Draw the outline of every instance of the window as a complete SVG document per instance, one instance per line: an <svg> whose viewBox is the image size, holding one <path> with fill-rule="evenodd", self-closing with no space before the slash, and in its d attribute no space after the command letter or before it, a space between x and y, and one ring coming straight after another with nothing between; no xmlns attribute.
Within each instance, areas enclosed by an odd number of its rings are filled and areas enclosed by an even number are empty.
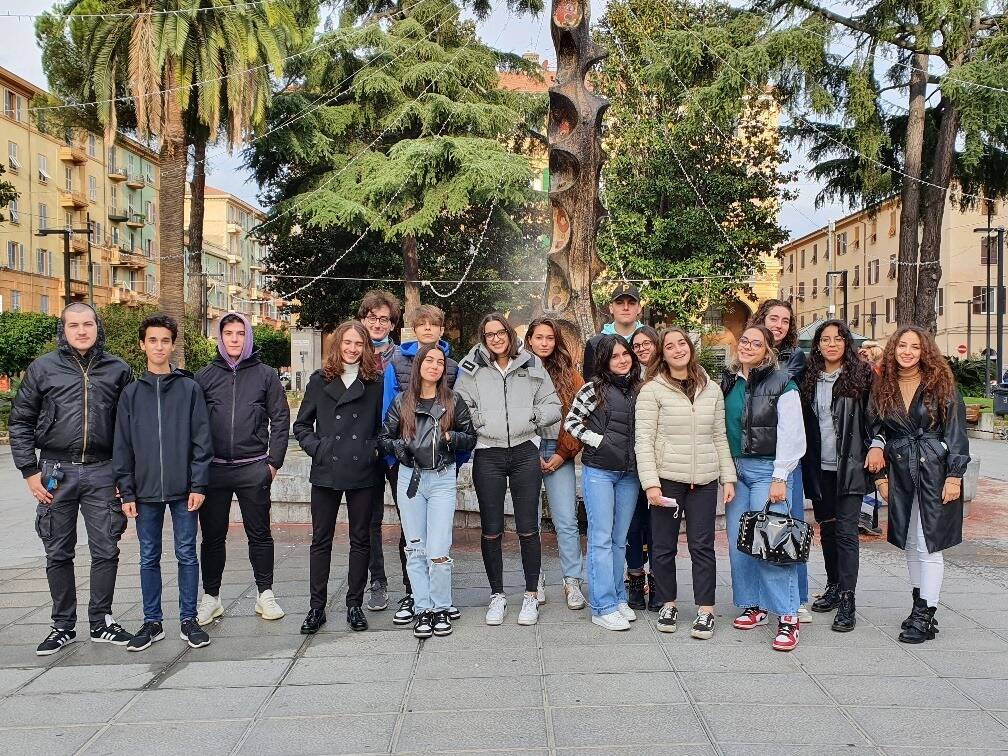
<svg viewBox="0 0 1008 756"><path fill-rule="evenodd" d="M938 316L942 316L944 312L944 290L939 287L936 291L936 301L935 299L936 315Z"/></svg>
<svg viewBox="0 0 1008 756"><path fill-rule="evenodd" d="M143 241L143 245L145 254L148 258L152 258L152 239L148 238Z"/></svg>
<svg viewBox="0 0 1008 756"><path fill-rule="evenodd" d="M812 278L812 285L811 294L812 298L817 298L818 294L817 278Z"/></svg>
<svg viewBox="0 0 1008 756"><path fill-rule="evenodd" d="M878 284L880 276L880 261L877 259L869 262L868 267L868 285Z"/></svg>
<svg viewBox="0 0 1008 756"><path fill-rule="evenodd" d="M893 300L888 298L885 300L885 304L886 316L885 315L886 324L892 322L892 309L891 304Z"/></svg>
<svg viewBox="0 0 1008 756"><path fill-rule="evenodd" d="M804 328L805 324L805 315L801 315L800 318L800 328Z"/></svg>
<svg viewBox="0 0 1008 756"><path fill-rule="evenodd" d="M154 223L153 208L153 203L150 201L146 201L144 206L145 220L149 223Z"/></svg>
<svg viewBox="0 0 1008 756"><path fill-rule="evenodd" d="M804 301L805 297L805 282L803 281L798 283L798 297L799 301Z"/></svg>
<svg viewBox="0 0 1008 756"><path fill-rule="evenodd" d="M92 271L93 281L95 285L101 285L102 280L101 271L101 267L100 263L94 262L92 265Z"/></svg>
<svg viewBox="0 0 1008 756"><path fill-rule="evenodd" d="M89 199L92 203L97 201L97 180L95 176L88 176L88 191Z"/></svg>
<svg viewBox="0 0 1008 756"><path fill-rule="evenodd" d="M788 256L788 265L787 272L794 272L794 255L792 254Z"/></svg>
<svg viewBox="0 0 1008 756"><path fill-rule="evenodd" d="M857 326L859 322L860 316L860 304L855 303L853 307L853 316L852 325Z"/></svg>
<svg viewBox="0 0 1008 756"><path fill-rule="evenodd" d="M806 265L806 250L802 248L801 253L801 268L804 269Z"/></svg>
<svg viewBox="0 0 1008 756"><path fill-rule="evenodd" d="M93 158L96 157L96 137L93 133L89 133L88 138L88 152L89 156Z"/></svg>
<svg viewBox="0 0 1008 756"><path fill-rule="evenodd" d="M17 173L21 166L19 159L19 155L18 144L13 141L9 141L8 146L8 167L12 173Z"/></svg>
<svg viewBox="0 0 1008 756"><path fill-rule="evenodd" d="M870 240L873 245L877 243L877 218L873 218L871 222L871 227Z"/></svg>
<svg viewBox="0 0 1008 756"><path fill-rule="evenodd" d="M811 260L811 264L814 265L817 263L818 255L818 251L817 244L813 244L812 255Z"/></svg>
<svg viewBox="0 0 1008 756"><path fill-rule="evenodd" d="M64 212L64 229L73 229L73 219L72 212Z"/></svg>
<svg viewBox="0 0 1008 756"><path fill-rule="evenodd" d="M897 276L897 255L893 254L894 255L890 255L889 266L889 270L887 276L890 279L895 279Z"/></svg>
<svg viewBox="0 0 1008 756"><path fill-rule="evenodd" d="M116 185L112 184L110 188L110 203L112 208L115 209L118 207L117 198L118 200L118 191Z"/></svg>
<svg viewBox="0 0 1008 756"><path fill-rule="evenodd" d="M894 210L890 212L890 222L888 234L891 238L892 237L896 236L898 228L898 211Z"/></svg>
<svg viewBox="0 0 1008 756"><path fill-rule="evenodd" d="M836 255L842 255L847 253L847 232L843 232L836 235Z"/></svg>
<svg viewBox="0 0 1008 756"><path fill-rule="evenodd" d="M49 295L40 295L40 312L43 314L49 314Z"/></svg>
<svg viewBox="0 0 1008 756"><path fill-rule="evenodd" d="M852 285L855 288L860 286L860 265L855 265L853 270Z"/></svg>
<svg viewBox="0 0 1008 756"><path fill-rule="evenodd" d="M987 312L994 312L994 287L987 288L987 287L974 286L972 299L973 303L973 314L987 314ZM1005 290L1003 286L1001 289L1000 306L1001 312L1005 312Z"/></svg>
<svg viewBox="0 0 1008 756"><path fill-rule="evenodd" d="M9 217L11 223L17 224L20 222L18 198L16 198L10 201L8 205Z"/></svg>
<svg viewBox="0 0 1008 756"><path fill-rule="evenodd" d="M26 261L24 245L8 239L7 246L7 267L14 270L26 271Z"/></svg>
<svg viewBox="0 0 1008 756"><path fill-rule="evenodd" d="M69 166L64 166L64 184L66 191L73 191L73 169Z"/></svg>
<svg viewBox="0 0 1008 756"><path fill-rule="evenodd" d="M857 250L860 246L860 232L861 226L857 224L854 228L853 246Z"/></svg>
<svg viewBox="0 0 1008 756"><path fill-rule="evenodd" d="M984 266L997 264L997 236L984 237L980 241L981 254L980 257L980 264Z"/></svg>
<svg viewBox="0 0 1008 756"><path fill-rule="evenodd" d="M107 153L107 160L108 170L111 172L115 171L116 167L116 152L114 146L109 146Z"/></svg>
<svg viewBox="0 0 1008 756"><path fill-rule="evenodd" d="M21 311L21 296L20 291L16 290L11 290L11 311Z"/></svg>
<svg viewBox="0 0 1008 756"><path fill-rule="evenodd" d="M156 287L155 276L152 274L147 274L145 283L146 287L146 293L150 295L156 294Z"/></svg>
<svg viewBox="0 0 1008 756"><path fill-rule="evenodd" d="M48 173L47 156L39 153L38 158L38 181L43 184L47 184L50 178Z"/></svg>
<svg viewBox="0 0 1008 756"><path fill-rule="evenodd" d="M4 101L4 112L6 116L17 121L23 121L24 98L12 91L6 89Z"/></svg>

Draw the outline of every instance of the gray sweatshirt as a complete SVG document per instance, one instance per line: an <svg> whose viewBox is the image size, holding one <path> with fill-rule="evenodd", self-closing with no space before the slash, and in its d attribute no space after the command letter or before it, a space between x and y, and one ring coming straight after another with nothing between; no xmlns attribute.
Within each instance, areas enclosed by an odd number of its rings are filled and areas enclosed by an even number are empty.
<svg viewBox="0 0 1008 756"><path fill-rule="evenodd" d="M834 385L842 371L838 370L832 373L820 372L816 385L816 399L814 409L819 424L821 443L821 469L828 471L837 471L837 444L836 433L832 413L832 402Z"/></svg>

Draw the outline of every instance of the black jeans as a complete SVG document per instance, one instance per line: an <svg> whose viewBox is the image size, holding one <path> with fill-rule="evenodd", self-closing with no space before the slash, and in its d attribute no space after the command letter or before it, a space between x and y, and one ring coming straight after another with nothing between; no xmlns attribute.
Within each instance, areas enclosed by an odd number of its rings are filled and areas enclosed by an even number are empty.
<svg viewBox="0 0 1008 756"><path fill-rule="evenodd" d="M370 526L372 505L373 487L343 491L312 484L311 493L312 539L310 550L310 607L322 609L326 606L334 534L337 517L342 498L346 495L349 524L349 537L350 547L346 607L362 606L366 583L370 548Z"/></svg>
<svg viewBox="0 0 1008 756"><path fill-rule="evenodd" d="M382 543L382 526L385 504L385 487L387 479L391 489L393 499L398 516L397 487L399 464L398 462L390 468L385 468L385 478L373 489L372 512L370 526L370 537L371 551L369 567L370 581L376 580L387 586L388 582L385 570ZM404 587L407 594L412 592L406 568L405 539L404 533L400 524L400 536L398 548L402 571Z"/></svg>
<svg viewBox="0 0 1008 756"><path fill-rule="evenodd" d="M837 475L835 471L820 470L821 501L813 500L813 507L819 531L827 575L827 583L839 586L840 591L853 591L856 587L859 564L858 520L861 508L862 495L837 495Z"/></svg>
<svg viewBox="0 0 1008 756"><path fill-rule="evenodd" d="M642 572L645 563L649 561L653 546L650 517L650 512L646 496L642 489L639 495L627 538L626 561L628 570L632 572Z"/></svg>
<svg viewBox="0 0 1008 756"><path fill-rule="evenodd" d="M54 628L69 630L75 627L77 616L76 586L73 562L77 543L77 525L78 511L83 516L91 555L89 617L89 623L104 622L105 615L111 614L120 553L118 543L126 528L127 519L115 497L115 484L111 461L88 464L60 463L64 476L53 493L54 497L50 504L37 506L36 531L43 542L46 554L46 573L53 604L51 616ZM40 463L43 485L49 478L55 462L43 459Z"/></svg>
<svg viewBox="0 0 1008 756"><path fill-rule="evenodd" d="M529 440L517 447L478 449L474 452L473 471L473 482L479 505L482 531L481 548L484 563L492 593L503 593L502 539L505 525L505 495L510 486L516 528L519 537L526 592L536 591L541 567L541 544L538 526L539 500L542 478L538 448Z"/></svg>
<svg viewBox="0 0 1008 756"><path fill-rule="evenodd" d="M274 543L270 527L271 493L272 478L267 463L263 461L238 466L230 465L212 465L210 471L210 483L203 506L198 510L202 538L200 555L204 593L213 596L219 596L226 559L226 546L232 497L237 497L248 542L248 554L259 593L273 587Z"/></svg>
<svg viewBox="0 0 1008 756"><path fill-rule="evenodd" d="M675 560L682 518L685 514L688 547L692 563L693 595L696 606L713 606L715 602L716 568L714 542L718 481L698 486L661 479L662 495L678 500L679 509L653 507L650 511L653 543L651 555L651 572L654 578L657 601L661 603L677 600L677 584Z"/></svg>

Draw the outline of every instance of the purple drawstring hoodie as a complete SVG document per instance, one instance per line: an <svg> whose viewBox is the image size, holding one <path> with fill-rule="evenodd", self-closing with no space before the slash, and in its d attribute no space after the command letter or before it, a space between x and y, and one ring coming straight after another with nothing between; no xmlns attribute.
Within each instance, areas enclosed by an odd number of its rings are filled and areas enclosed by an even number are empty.
<svg viewBox="0 0 1008 756"><path fill-rule="evenodd" d="M253 351L253 336L252 327L246 316L239 312L230 311L223 315L218 322L217 344L219 353L226 363L234 370L243 361L250 357ZM241 320L245 328L246 338L240 355L237 360L232 359L228 354L225 346L223 342L222 333L224 320L230 316L234 316Z"/></svg>

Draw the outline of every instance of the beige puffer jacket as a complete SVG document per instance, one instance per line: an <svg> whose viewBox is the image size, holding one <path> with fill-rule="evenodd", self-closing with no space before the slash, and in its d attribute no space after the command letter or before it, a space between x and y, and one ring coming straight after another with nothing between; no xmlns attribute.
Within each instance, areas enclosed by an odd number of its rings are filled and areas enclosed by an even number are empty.
<svg viewBox="0 0 1008 756"><path fill-rule="evenodd" d="M661 375L643 385L637 400L635 444L638 472L642 488L659 487L660 479L700 485L720 479L721 483L736 482L737 478L726 435L724 399L720 387L708 377L706 384L692 403L678 387L674 387Z"/></svg>

